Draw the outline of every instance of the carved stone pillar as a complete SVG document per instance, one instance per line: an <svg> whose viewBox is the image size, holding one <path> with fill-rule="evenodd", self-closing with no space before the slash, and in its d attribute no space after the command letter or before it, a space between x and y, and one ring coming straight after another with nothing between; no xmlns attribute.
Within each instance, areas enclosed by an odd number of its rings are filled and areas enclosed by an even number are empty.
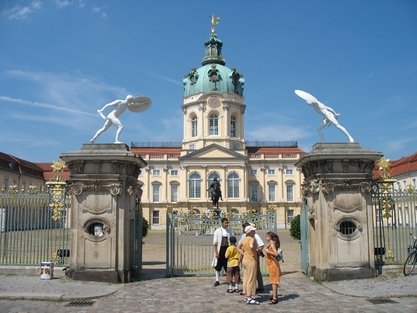
<svg viewBox="0 0 417 313"><path fill-rule="evenodd" d="M141 157L130 152L128 146L124 144L84 144L81 149L61 154L61 158L66 162L71 174L67 186L67 191L72 197L70 267L67 275L76 280L87 280L111 282L130 282L132 276L135 276L134 256L135 238L135 211L142 195L142 190L137 178L142 168L148 165Z"/></svg>
<svg viewBox="0 0 417 313"><path fill-rule="evenodd" d="M302 188L302 192L305 198L308 210L308 229L301 230L308 232L308 252L309 257L307 274L318 280L338 280L375 277L377 273L374 264L373 226L371 193L372 187L372 173L374 166L374 162L382 157L382 153L361 148L358 143L319 143L313 146L312 151L301 158L295 165L301 168L304 175L304 182Z"/></svg>

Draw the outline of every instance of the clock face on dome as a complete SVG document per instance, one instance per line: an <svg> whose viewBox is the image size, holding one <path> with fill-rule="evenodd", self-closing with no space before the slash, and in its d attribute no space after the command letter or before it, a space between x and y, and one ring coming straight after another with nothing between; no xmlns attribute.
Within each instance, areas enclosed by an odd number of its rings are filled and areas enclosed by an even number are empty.
<svg viewBox="0 0 417 313"><path fill-rule="evenodd" d="M221 104L221 102L219 98L214 96L210 96L212 97L209 97L207 101L209 106L212 108L216 108L220 106Z"/></svg>

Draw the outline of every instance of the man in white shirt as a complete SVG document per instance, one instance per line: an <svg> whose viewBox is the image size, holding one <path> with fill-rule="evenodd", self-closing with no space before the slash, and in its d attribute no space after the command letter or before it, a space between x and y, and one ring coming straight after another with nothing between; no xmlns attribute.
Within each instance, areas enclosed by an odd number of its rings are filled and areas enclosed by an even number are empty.
<svg viewBox="0 0 417 313"><path fill-rule="evenodd" d="M212 264L216 271L216 280L214 285L215 287L220 285L219 281L220 273L222 267L226 273L227 269L227 260L225 257L225 253L230 244L230 237L233 236L232 231L228 228L229 222L227 218L222 218L221 222L222 224L220 228L216 229L213 239L214 255L213 259Z"/></svg>

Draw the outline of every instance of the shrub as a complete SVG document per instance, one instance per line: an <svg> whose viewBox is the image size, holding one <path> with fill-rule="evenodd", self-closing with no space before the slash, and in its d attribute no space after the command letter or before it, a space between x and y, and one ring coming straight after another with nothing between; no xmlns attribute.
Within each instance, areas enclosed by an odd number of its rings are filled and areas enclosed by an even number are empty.
<svg viewBox="0 0 417 313"><path fill-rule="evenodd" d="M292 237L295 239L299 240L301 239L300 226L300 215L297 215L291 222L290 233L291 237Z"/></svg>
<svg viewBox="0 0 417 313"><path fill-rule="evenodd" d="M147 220L143 217L143 224L142 237L146 237L146 236L148 232L149 224Z"/></svg>

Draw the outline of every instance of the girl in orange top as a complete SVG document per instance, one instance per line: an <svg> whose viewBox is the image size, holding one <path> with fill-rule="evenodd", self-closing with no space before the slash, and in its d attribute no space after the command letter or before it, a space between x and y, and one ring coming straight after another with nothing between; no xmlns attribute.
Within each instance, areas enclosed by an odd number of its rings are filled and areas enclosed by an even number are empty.
<svg viewBox="0 0 417 313"><path fill-rule="evenodd" d="M277 250L280 246L280 241L278 235L273 232L266 232L266 239L269 244L265 250L266 254L266 260L270 277L270 282L272 286L272 298L269 304L278 304L278 286L280 283L281 271L279 263L275 257L279 254Z"/></svg>

